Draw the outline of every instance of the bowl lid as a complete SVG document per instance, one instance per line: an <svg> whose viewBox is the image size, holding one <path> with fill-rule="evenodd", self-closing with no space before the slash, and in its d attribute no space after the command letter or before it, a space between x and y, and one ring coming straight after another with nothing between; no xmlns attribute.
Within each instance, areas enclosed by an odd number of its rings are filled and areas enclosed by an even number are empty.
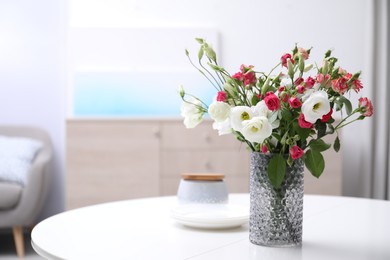
<svg viewBox="0 0 390 260"><path fill-rule="evenodd" d="M220 181L224 179L225 175L221 173L183 173L182 175L182 179L187 180L198 180L215 181Z"/></svg>

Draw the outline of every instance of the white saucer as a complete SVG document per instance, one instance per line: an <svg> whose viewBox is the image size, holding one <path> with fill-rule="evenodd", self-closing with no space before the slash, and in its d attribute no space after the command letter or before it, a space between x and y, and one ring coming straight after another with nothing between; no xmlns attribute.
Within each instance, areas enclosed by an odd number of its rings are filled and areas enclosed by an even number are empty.
<svg viewBox="0 0 390 260"><path fill-rule="evenodd" d="M187 226L199 228L211 228L216 229L237 227L242 225L248 223L249 217L249 207L241 205L233 204L182 204L184 205L179 205L171 210L172 218L176 220L177 222Z"/></svg>

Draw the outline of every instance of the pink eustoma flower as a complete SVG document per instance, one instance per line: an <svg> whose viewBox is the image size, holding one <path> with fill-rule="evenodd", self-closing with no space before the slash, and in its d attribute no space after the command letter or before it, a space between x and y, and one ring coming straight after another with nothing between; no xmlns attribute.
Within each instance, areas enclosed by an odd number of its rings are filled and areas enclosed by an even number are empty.
<svg viewBox="0 0 390 260"><path fill-rule="evenodd" d="M311 88L314 86L315 82L315 80L311 77L309 76L305 81L305 87L310 89Z"/></svg>
<svg viewBox="0 0 390 260"><path fill-rule="evenodd" d="M278 110L280 107L280 101L278 97L272 92L268 92L264 100L266 105L269 110L274 111Z"/></svg>
<svg viewBox="0 0 390 260"><path fill-rule="evenodd" d="M256 82L256 80L255 73L253 71L249 71L244 74L244 86L247 86L252 84Z"/></svg>
<svg viewBox="0 0 390 260"><path fill-rule="evenodd" d="M373 115L373 106L371 100L366 97L359 98L359 107L361 110L362 115L366 117L369 117Z"/></svg>
<svg viewBox="0 0 390 260"><path fill-rule="evenodd" d="M330 79L330 75L328 73L324 78L324 75L320 73L320 74L317 75L317 82L321 84L323 84L328 83L326 82Z"/></svg>
<svg viewBox="0 0 390 260"><path fill-rule="evenodd" d="M352 87L355 92L358 93L363 87L363 86L360 80L354 80L352 83Z"/></svg>
<svg viewBox="0 0 390 260"><path fill-rule="evenodd" d="M243 81L244 77L242 72L239 72L235 73L233 76L232 74L232 78L237 79L235 80Z"/></svg>
<svg viewBox="0 0 390 260"><path fill-rule="evenodd" d="M321 121L321 122L325 123L329 121L332 116L333 110L332 108L331 108L328 114L322 116Z"/></svg>
<svg viewBox="0 0 390 260"><path fill-rule="evenodd" d="M306 121L304 117L304 115L305 114L301 113L298 119L298 123L301 128L312 128L313 126L313 124L309 122Z"/></svg>
<svg viewBox="0 0 390 260"><path fill-rule="evenodd" d="M292 159L295 160L301 158L304 153L304 152L299 146L295 145L290 148L290 154Z"/></svg>
<svg viewBox="0 0 390 260"><path fill-rule="evenodd" d="M305 87L301 85L298 85L297 87L297 91L299 94L303 94L305 90Z"/></svg>
<svg viewBox="0 0 390 260"><path fill-rule="evenodd" d="M304 80L302 77L297 78L294 82L294 85L297 86L301 84Z"/></svg>
<svg viewBox="0 0 390 260"><path fill-rule="evenodd" d="M347 82L348 82L348 78L343 76L343 77L336 79L332 80L331 84L334 91L343 95L348 89L349 88Z"/></svg>
<svg viewBox="0 0 390 260"><path fill-rule="evenodd" d="M264 153L264 154L268 152L268 150L267 146L263 144L261 148L262 153Z"/></svg>
<svg viewBox="0 0 390 260"><path fill-rule="evenodd" d="M297 108L301 107L302 103L299 98L295 97L291 97L289 100L289 103L292 108Z"/></svg>
<svg viewBox="0 0 390 260"><path fill-rule="evenodd" d="M309 54L307 50L301 47L299 47L298 50L299 54L300 52L301 54L305 61L306 60L309 58Z"/></svg>
<svg viewBox="0 0 390 260"><path fill-rule="evenodd" d="M226 102L227 98L227 93L223 91L219 91L217 95L217 101L222 102Z"/></svg>
<svg viewBox="0 0 390 260"><path fill-rule="evenodd" d="M292 64L294 64L294 60L292 58L291 54L288 53L284 54L281 58L282 66L286 67L287 69L287 60L290 59Z"/></svg>

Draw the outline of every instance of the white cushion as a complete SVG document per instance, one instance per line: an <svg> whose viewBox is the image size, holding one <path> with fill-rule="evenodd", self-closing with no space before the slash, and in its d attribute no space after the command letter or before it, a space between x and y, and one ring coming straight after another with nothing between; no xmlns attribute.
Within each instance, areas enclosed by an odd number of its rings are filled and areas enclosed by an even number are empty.
<svg viewBox="0 0 390 260"><path fill-rule="evenodd" d="M19 184L23 186L26 184L28 173L31 167L31 165L36 154L43 145L41 142L34 139L22 137L14 137L0 136L0 181L10 182Z"/></svg>

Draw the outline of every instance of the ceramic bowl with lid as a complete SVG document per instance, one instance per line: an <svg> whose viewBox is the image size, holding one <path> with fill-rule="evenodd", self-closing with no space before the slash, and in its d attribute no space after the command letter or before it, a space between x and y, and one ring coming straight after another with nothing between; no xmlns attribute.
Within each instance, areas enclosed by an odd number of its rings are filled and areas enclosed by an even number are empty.
<svg viewBox="0 0 390 260"><path fill-rule="evenodd" d="M224 174L216 173L184 173L180 182L178 190L177 195L179 202L184 203L228 203L228 193L226 185L224 181Z"/></svg>

